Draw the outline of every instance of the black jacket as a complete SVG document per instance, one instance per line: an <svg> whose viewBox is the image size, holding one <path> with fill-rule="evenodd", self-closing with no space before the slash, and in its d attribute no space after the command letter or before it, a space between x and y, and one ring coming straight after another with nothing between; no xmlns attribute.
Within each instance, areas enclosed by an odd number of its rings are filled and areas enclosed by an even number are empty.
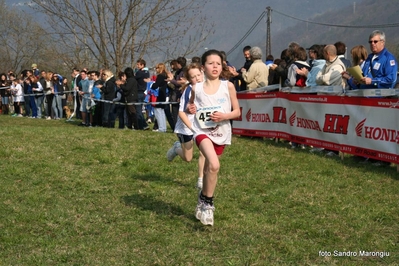
<svg viewBox="0 0 399 266"><path fill-rule="evenodd" d="M133 77L127 79L125 84L121 85L121 88L122 90L127 103L137 102L138 100L138 85L136 79Z"/></svg>
<svg viewBox="0 0 399 266"><path fill-rule="evenodd" d="M166 95L167 81L166 82L167 76L168 75L160 73L162 74L158 74L156 79L155 83L152 84L151 89L159 89L157 100L157 102L165 102L166 100ZM164 108L164 105L162 104L158 104L154 106L157 108Z"/></svg>
<svg viewBox="0 0 399 266"><path fill-rule="evenodd" d="M114 76L107 80L101 89L101 92L102 90L104 96L104 100L112 101L114 99L115 93L115 78Z"/></svg>
<svg viewBox="0 0 399 266"><path fill-rule="evenodd" d="M135 77L138 85L138 91L140 92L144 92L147 88L147 82L144 81L144 79L146 79L150 77L148 70L139 70L135 73Z"/></svg>

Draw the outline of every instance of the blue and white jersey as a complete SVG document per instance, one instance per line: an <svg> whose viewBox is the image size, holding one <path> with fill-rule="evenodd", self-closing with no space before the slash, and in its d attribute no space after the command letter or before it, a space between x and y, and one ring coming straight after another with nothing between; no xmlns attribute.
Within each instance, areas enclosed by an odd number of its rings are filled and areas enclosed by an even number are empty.
<svg viewBox="0 0 399 266"><path fill-rule="evenodd" d="M179 112L185 112L191 124L193 124L195 115L189 113L185 110L187 106L186 101L190 99L191 95L191 85L185 89L185 90L180 98ZM193 133L183 122L178 115L177 121L175 127L174 133L186 135L190 136L194 134ZM188 97L185 97L187 92L188 92Z"/></svg>

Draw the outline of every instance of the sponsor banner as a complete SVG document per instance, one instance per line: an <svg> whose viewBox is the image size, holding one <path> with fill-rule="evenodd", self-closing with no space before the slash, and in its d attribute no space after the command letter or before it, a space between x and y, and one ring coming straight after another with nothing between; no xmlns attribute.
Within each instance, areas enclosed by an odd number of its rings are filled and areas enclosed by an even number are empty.
<svg viewBox="0 0 399 266"><path fill-rule="evenodd" d="M399 108L399 99L397 98L367 98L359 97L361 98L355 97L343 97L343 104L347 105L351 104L352 105L356 105L367 106L385 108Z"/></svg>
<svg viewBox="0 0 399 266"><path fill-rule="evenodd" d="M241 116L233 122L233 133L240 135L284 138L291 141L357 155L391 162L398 163L399 123L396 118L398 111L397 99L352 97L323 95L295 94L290 94L279 92L257 92L253 93L237 93L241 111Z"/></svg>
<svg viewBox="0 0 399 266"><path fill-rule="evenodd" d="M316 95L302 94L279 94L281 95L277 95L277 97L288 99L292 102L294 101L298 102L307 103L335 103L340 104L342 103L343 97L339 96Z"/></svg>

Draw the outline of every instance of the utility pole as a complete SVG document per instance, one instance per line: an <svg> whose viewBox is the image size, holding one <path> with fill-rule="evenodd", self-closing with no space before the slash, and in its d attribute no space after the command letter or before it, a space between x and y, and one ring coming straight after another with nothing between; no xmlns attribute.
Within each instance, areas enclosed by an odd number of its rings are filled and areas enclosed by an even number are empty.
<svg viewBox="0 0 399 266"><path fill-rule="evenodd" d="M266 56L270 55L271 53L271 35L270 31L271 17L271 7L269 6L266 8L267 12L267 20L266 22L267 26L266 43Z"/></svg>

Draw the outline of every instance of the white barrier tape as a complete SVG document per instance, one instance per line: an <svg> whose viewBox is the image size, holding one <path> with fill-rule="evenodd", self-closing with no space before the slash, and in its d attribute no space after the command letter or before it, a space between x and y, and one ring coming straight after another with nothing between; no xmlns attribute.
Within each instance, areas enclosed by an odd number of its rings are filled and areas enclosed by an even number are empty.
<svg viewBox="0 0 399 266"><path fill-rule="evenodd" d="M98 102L111 103L117 105L150 105L165 104L163 105L170 104L177 104L180 102L151 102L131 103L126 103L110 101L109 100L95 99L87 97L82 97L88 100L95 100L93 101Z"/></svg>
<svg viewBox="0 0 399 266"><path fill-rule="evenodd" d="M52 93L48 94L44 93L38 93L28 94L18 95L21 96L36 96L49 95L53 94L54 95L61 95L67 93L72 92L74 91L63 91L65 92Z"/></svg>
<svg viewBox="0 0 399 266"><path fill-rule="evenodd" d="M117 105L137 105L162 104L178 104L178 102L151 102L145 103L147 102L137 103L125 103L109 101L108 100L96 99L88 97L83 96L83 98L90 100L93 100L97 102L111 103ZM32 94L25 94L20 96L36 96L49 95L51 94L39 93L36 93ZM77 91L73 90L71 91L67 91L56 93L51 93L54 95L61 95L66 93L73 92L75 96L76 96L76 92ZM75 99L76 101L76 98L77 97L74 97ZM76 109L76 108L77 107L73 108Z"/></svg>
<svg viewBox="0 0 399 266"><path fill-rule="evenodd" d="M126 103L116 102L105 100L99 99L95 99L88 97L82 97L90 101L92 100L95 102L102 102L109 103L117 105L140 105L159 104L178 104L178 102L153 102L145 103L147 102L137 103ZM66 120L67 122L72 121L73 116L74 117L77 107L76 97L74 97L74 108L73 112L67 120ZM76 90L74 93L74 96L76 96Z"/></svg>

